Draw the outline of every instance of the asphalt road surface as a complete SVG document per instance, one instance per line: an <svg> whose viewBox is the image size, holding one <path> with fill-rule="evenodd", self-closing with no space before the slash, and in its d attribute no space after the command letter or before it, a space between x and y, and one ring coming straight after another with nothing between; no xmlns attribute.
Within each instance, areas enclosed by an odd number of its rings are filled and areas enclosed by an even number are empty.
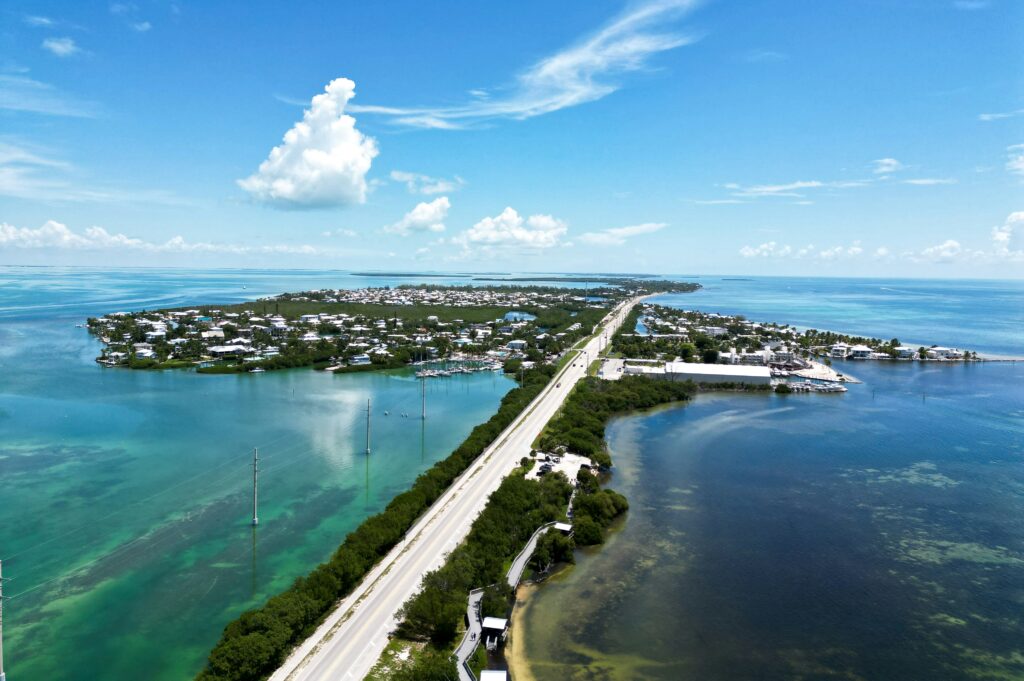
<svg viewBox="0 0 1024 681"><path fill-rule="evenodd" d="M466 537L472 523L503 479L531 449L531 445L579 379L585 376L587 369L640 298L634 298L620 305L606 317L603 329L586 343L580 352L524 411L453 484L416 523L406 536L367 576L360 585L331 614L312 636L296 649L273 675L270 681L326 681L362 679L376 662L388 642L388 635L398 624L397 613L406 600L418 591L422 576L443 564L446 555Z"/></svg>

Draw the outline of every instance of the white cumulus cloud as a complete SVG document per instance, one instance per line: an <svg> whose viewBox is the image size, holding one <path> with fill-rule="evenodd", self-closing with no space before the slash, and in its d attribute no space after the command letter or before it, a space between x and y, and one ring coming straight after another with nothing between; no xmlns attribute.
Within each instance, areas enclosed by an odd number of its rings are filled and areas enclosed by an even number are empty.
<svg viewBox="0 0 1024 681"><path fill-rule="evenodd" d="M1024 211L1015 211L1009 215L1003 225L992 228L992 237L995 255L999 258L1024 262Z"/></svg>
<svg viewBox="0 0 1024 681"><path fill-rule="evenodd" d="M854 241L850 246L836 246L829 248L818 248L811 244L801 247L796 247L786 244L780 244L774 241L770 241L756 246L743 246L739 252L743 258L769 258L780 259L784 258L801 259L810 258L825 261L854 258L863 254L864 250L859 241Z"/></svg>
<svg viewBox="0 0 1024 681"><path fill-rule="evenodd" d="M934 262L947 263L959 259L968 253L958 241L953 239L947 239L941 243L924 249L920 254L919 259Z"/></svg>
<svg viewBox="0 0 1024 681"><path fill-rule="evenodd" d="M635 225L613 228L581 234L579 238L582 242L598 245L623 245L630 237L656 232L666 227L668 223L643 223Z"/></svg>
<svg viewBox="0 0 1024 681"><path fill-rule="evenodd" d="M446 228L444 223L451 205L448 197L441 197L430 202L420 202L399 221L384 228L385 232L403 235L407 235L413 232L443 232Z"/></svg>
<svg viewBox="0 0 1024 681"><path fill-rule="evenodd" d="M309 108L305 110L302 121L296 123L285 135L282 144L273 148L256 173L238 182L239 186L260 202L279 207L292 208L306 208L339 206L364 202L367 191L366 176L378 151L375 140L356 129L354 117L344 113L347 104L354 95L355 83L347 78L337 78L327 85L324 92L313 97Z"/></svg>
<svg viewBox="0 0 1024 681"><path fill-rule="evenodd" d="M489 251L501 249L525 249L529 250L546 249L557 246L567 231L567 226L565 222L550 215L538 214L523 218L517 211L507 206L499 215L492 217L485 217L468 230L453 238L454 243L462 246L466 252L476 247Z"/></svg>
<svg viewBox="0 0 1024 681"><path fill-rule="evenodd" d="M315 255L320 252L312 246L284 244L256 246L206 242L190 242L178 235L162 243L150 242L120 233L111 233L102 227L92 226L81 232L75 232L62 223L50 220L38 228L17 227L7 223L0 223L0 249L50 249L95 251L100 250L131 250L155 253L194 253L198 252L244 254L295 254Z"/></svg>

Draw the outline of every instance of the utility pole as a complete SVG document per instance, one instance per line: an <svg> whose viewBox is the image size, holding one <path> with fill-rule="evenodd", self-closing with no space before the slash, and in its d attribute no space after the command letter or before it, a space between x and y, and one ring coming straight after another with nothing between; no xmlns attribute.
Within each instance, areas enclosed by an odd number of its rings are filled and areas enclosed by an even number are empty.
<svg viewBox="0 0 1024 681"><path fill-rule="evenodd" d="M254 448L253 457L253 505L252 526L257 526L259 522L258 517L258 449Z"/></svg>
<svg viewBox="0 0 1024 681"><path fill-rule="evenodd" d="M367 397L367 455L371 454L370 453L370 399L371 398Z"/></svg>
<svg viewBox="0 0 1024 681"><path fill-rule="evenodd" d="M3 666L3 649L2 645L3 641L2 620L2 614L3 596L2 589L3 585L2 570L2 561L0 561L0 681L5 681L6 679Z"/></svg>
<svg viewBox="0 0 1024 681"><path fill-rule="evenodd" d="M421 416L422 420L426 420L426 378L421 378L421 393L422 411Z"/></svg>

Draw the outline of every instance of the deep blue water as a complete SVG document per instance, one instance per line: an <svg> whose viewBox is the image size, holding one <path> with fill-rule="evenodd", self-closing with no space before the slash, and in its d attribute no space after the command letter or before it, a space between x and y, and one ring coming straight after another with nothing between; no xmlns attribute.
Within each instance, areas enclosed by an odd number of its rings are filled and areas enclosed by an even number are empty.
<svg viewBox="0 0 1024 681"><path fill-rule="evenodd" d="M682 308L729 314L742 314L753 320L786 323L802 328L813 328L889 339L895 337L908 344L946 345L997 355L1024 356L1024 280L1006 281L984 280L942 280L762 277L735 279L716 277L701 277L696 279L704 288L692 294L659 296L654 302Z"/></svg>
<svg viewBox="0 0 1024 681"><path fill-rule="evenodd" d="M615 466L609 484L630 498L630 512L605 547L577 554L577 566L538 588L517 618L531 675L539 681L569 678L609 680L802 679L1024 679L1024 367L1024 362L930 364L850 361L843 369L865 381L835 395L705 394L688 404L617 419L607 430ZM769 321L921 343L953 345L992 354L1024 357L1024 283L1015 282L760 278L743 280L701 277L703 291L660 297L654 302Z"/></svg>
<svg viewBox="0 0 1024 681"><path fill-rule="evenodd" d="M621 527L601 549L578 553L576 568L545 584L529 598L517 636L524 636L532 673L538 681L572 679L694 681L729 679L985 680L1024 677L1024 363L934 365L861 362L856 372L866 382L838 395L707 394L689 404L616 419L607 432L615 467L609 485L628 496L631 507Z"/></svg>

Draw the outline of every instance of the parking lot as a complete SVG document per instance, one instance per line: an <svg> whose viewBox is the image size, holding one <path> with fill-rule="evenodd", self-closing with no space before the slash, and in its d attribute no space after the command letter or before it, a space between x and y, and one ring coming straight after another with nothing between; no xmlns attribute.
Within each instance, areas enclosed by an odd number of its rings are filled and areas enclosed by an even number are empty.
<svg viewBox="0 0 1024 681"><path fill-rule="evenodd" d="M553 459L550 463L551 467L551 472L561 472L571 481L575 481L582 465L587 465L593 467L592 461L587 457L575 454L569 453L562 455L549 454L542 452L538 452L535 461L537 462L533 468L525 475L526 479L537 479L541 474L541 466L545 463L544 456L549 456ZM555 458L561 459L555 463Z"/></svg>

